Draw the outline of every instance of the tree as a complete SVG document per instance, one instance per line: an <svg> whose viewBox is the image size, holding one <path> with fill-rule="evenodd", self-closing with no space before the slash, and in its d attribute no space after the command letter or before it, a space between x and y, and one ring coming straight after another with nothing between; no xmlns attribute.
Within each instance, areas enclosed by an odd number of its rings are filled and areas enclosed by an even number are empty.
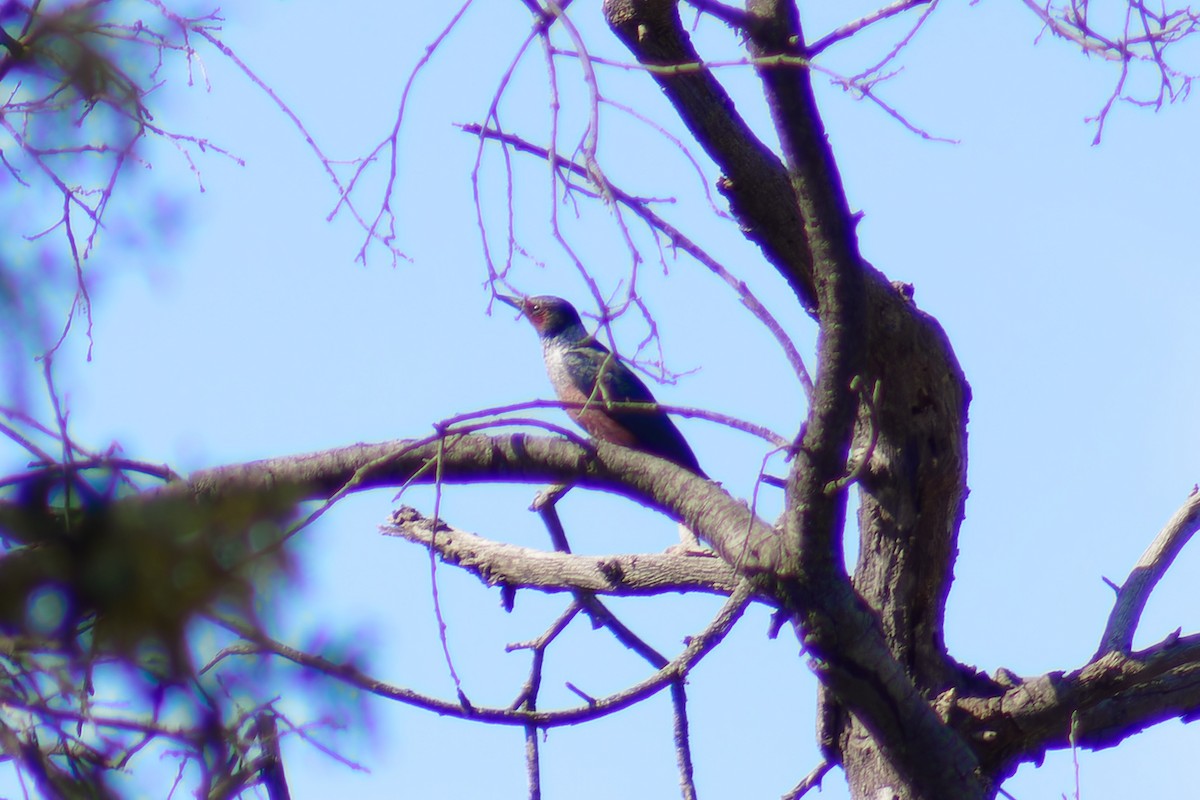
<svg viewBox="0 0 1200 800"><path fill-rule="evenodd" d="M237 635L213 662L222 668L264 651L361 688L450 715L525 729L531 797L539 792L539 732L608 714L661 690L671 694L683 794L694 794L685 679L751 603L766 604L799 639L822 683L819 778L831 764L843 766L854 797L990 797L1020 763L1039 760L1049 748L1114 745L1148 724L1192 713L1196 642L1180 634L1133 651L1141 605L1195 526L1195 493L1118 591L1114 611L1093 658L1062 673L986 675L961 663L948 651L942 630L966 495L966 427L970 389L943 329L914 303L913 290L864 262L853 215L814 100L813 78L830 74L824 52L884 27L899 52L931 14L934 4L900 3L813 37L789 4L750 4L747 10L695 2L700 28L688 29L675 3L606 3L603 21L638 64L601 54L580 8L532 7L533 25L519 54L544 47L552 99L541 131L500 119L511 71L501 77L492 110L468 130L482 153L501 153L501 169L480 160L473 174L490 284L523 290L527 163L550 168L550 231L590 291L604 330L627 310L646 327L645 349L621 351L669 380L652 313L672 305L643 295L655 249L681 251L725 280L778 344L809 399L793 410L785 436L693 408L684 413L762 435L778 453L769 469L786 472L777 521L755 512L761 485L744 499L650 456L576 438L495 431L525 409L443 418L429 437L219 467L135 493L95 483L95 475L119 476L147 466L74 449L64 412L39 433L56 439L66 457L50 457L19 414L14 439L43 463L13 480L5 531L21 546L9 556L14 657L28 658L13 689L47 668L40 654L75 657L59 680L73 709L25 700L25 711L60 722L54 743L12 726L4 748L43 788L68 777L97 781L138 744L98 749L69 727L91 714L83 688L97 656L140 665L147 640L166 665L149 678L150 707L194 677L182 634L195 617L233 606L212 622ZM450 701L379 683L353 662L282 643L248 613L244 578L228 574L225 560L204 555L209 544L271 554L350 493L430 482L437 488L425 513L402 508L391 529L500 585L506 602L524 601L523 588L568 591L573 598L544 635L531 641L532 668L512 707L485 707L460 686ZM603 560L498 547L447 527L457 506L441 498L451 484L515 480L611 491L685 521L720 557L658 556ZM732 219L788 287L791 297L755 295L743 283L745 268L731 268L641 194L655 188L615 177L627 152L607 152L599 134L600 109L623 109L607 88L654 81L712 166ZM563 626L582 613L651 663L652 673L630 689L559 712L540 710L542 660ZM198 686L193 727L186 733L138 723L136 737L173 735L192 747L209 795L229 791L225 780L251 781L278 761L268 731L277 709L266 699L247 712ZM1168 59L1169 48L1195 26L1188 12L1161 15L1133 6L1118 36L1097 31L1081 8L1038 10L1049 30L1122 64L1113 99L1137 88L1128 70L1147 66L1157 77L1157 102L1186 93L1188 79ZM345 167L317 150L348 214L364 231L361 254L404 255L391 203L403 187L404 171L388 170L377 213L361 193L401 145L414 73L402 90L396 128L365 161ZM661 655L596 598L660 591L668 589L725 593L731 599L678 656ZM154 575L171 574L161 563L207 563L192 599L161 620L140 617L161 587L147 579L140 594L82 592L72 569L101 562L91 547L113 543ZM723 62L692 44L715 29L712 16L745 38L746 52L728 59L731 69L753 72L779 146L769 146L718 77ZM585 208L580 226L557 213L559 196L572 204L601 199L627 252L625 271L602 272L577 237L596 217ZM818 323L814 380L785 330L766 309L782 305L805 309ZM879 94L892 53L874 70L838 80L920 135L930 135ZM166 13L167 22L235 59L206 19L189 20ZM848 572L842 555L847 503L858 499L858 564ZM48 625L27 611L49 584L63 608ZM163 528L180 536L157 560L146 557L147 543ZM38 41L36 18L9 49L10 63ZM559 63L578 65L582 102L568 90ZM95 103L95 82L74 78L78 103ZM555 505L544 502L540 513L557 534ZM68 189L63 226L71 243L71 197ZM1113 106L1111 99L1097 114L1097 137ZM445 37L437 37L426 54L434 65ZM320 503L295 517L297 499Z"/></svg>

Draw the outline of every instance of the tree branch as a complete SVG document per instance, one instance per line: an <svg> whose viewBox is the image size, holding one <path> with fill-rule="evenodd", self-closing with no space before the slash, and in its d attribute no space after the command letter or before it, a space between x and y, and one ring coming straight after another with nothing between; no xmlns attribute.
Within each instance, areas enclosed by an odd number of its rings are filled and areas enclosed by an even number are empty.
<svg viewBox="0 0 1200 800"><path fill-rule="evenodd" d="M902 13L915 7L928 4L933 0L896 0L890 4L865 15L858 19L839 27L806 47L806 54L810 57L814 56L836 43L852 36L868 26Z"/></svg>
<svg viewBox="0 0 1200 800"><path fill-rule="evenodd" d="M1146 603L1150 595L1182 549L1200 527L1200 489L1194 487L1186 502L1174 515L1139 559L1122 586L1118 590L1114 607L1110 615L1095 659L1111 652L1129 653L1134 636Z"/></svg>
<svg viewBox="0 0 1200 800"><path fill-rule="evenodd" d="M774 528L753 515L745 504L717 485L656 456L603 442L592 442L585 446L563 439L514 433L505 435L457 434L371 444L360 444L319 452L226 466L195 472L188 479L121 502L136 503L146 496L178 494L204 500L232 491L291 490L301 499L323 499L353 484L353 491L399 487L412 483L433 483L437 460L444 483L507 482L550 484L574 482L587 488L617 493L661 511L682 522L715 547L719 555L747 577L765 573L780 578L791 574L785 544ZM6 511L0 503L0 521Z"/></svg>
<svg viewBox="0 0 1200 800"><path fill-rule="evenodd" d="M941 328L859 258L849 211L803 68L803 41L793 7L758 1L749 7L763 23L748 43L767 89L788 169L747 130L723 89L703 66L679 20L674 3L607 0L605 10L610 26L642 64L699 66L673 75L650 71L691 131L726 175L721 185L739 222L822 325L817 385L788 486L787 539L796 563L785 570L805 576L800 580L784 579L776 591L800 615L805 645L820 658L818 673L874 735L874 752L884 752L927 796L967 798L988 790L975 777L976 760L963 740L938 720L922 696L926 680L938 686L959 681L959 673L946 656L940 631L965 490L965 436L966 386ZM877 444L861 480L864 495L858 586L883 615L884 630L848 584L840 558L846 499L844 490L826 494L825 487L844 475L858 401L849 385L857 376L882 383ZM944 753L944 773L928 762L928 752ZM932 506L919 498L945 498Z"/></svg>
<svg viewBox="0 0 1200 800"><path fill-rule="evenodd" d="M729 565L720 558L659 553L595 556L587 556L548 552L490 540L451 527L441 518L435 537L430 529L432 521L413 508L405 506L392 513L391 524L382 527L382 532L434 549L442 560L473 573L489 586L499 585L510 589L535 589L548 592L577 591L625 596L643 596L674 592L699 592L730 595L740 580Z"/></svg>
<svg viewBox="0 0 1200 800"><path fill-rule="evenodd" d="M788 793L783 796L783 800L799 800L813 788L820 786L825 775L832 769L833 765L830 761L824 760L812 770L794 787Z"/></svg>
<svg viewBox="0 0 1200 800"><path fill-rule="evenodd" d="M215 621L244 638L247 642L226 648L212 663L231 656L271 653L370 693L447 716L502 725L545 728L574 724L603 717L632 706L684 678L699 661L720 643L740 618L750 601L750 585L744 582L733 594L703 632L689 638L686 646L677 656L641 682L604 698L590 700L587 704L573 708L549 711L529 709L470 706L433 697L372 678L350 663L339 663L293 648L235 620L222 618Z"/></svg>
<svg viewBox="0 0 1200 800"><path fill-rule="evenodd" d="M704 65L682 25L675 2L666 1L605 0L604 11L610 27L641 64L653 66L699 64L699 68L673 74L650 73L702 147L724 173L718 184L748 237L762 248L767 260L782 272L803 307L812 312L816 307L816 290L812 275L812 257L792 186L780 160L755 134L735 110L732 98Z"/></svg>
<svg viewBox="0 0 1200 800"><path fill-rule="evenodd" d="M795 67L756 65L775 128L779 135L784 159L805 226L819 291L822 287L822 279L860 280L860 257L852 219L839 173L817 108L809 70ZM757 33L747 40L747 48L756 60L787 56L804 59L803 35L796 6L788 0L751 0L747 8L763 21ZM866 328L857 321L851 328L862 336ZM862 298L854 298L861 307Z"/></svg>
<svg viewBox="0 0 1200 800"><path fill-rule="evenodd" d="M672 246L685 252L720 278L737 293L741 302L772 334L783 350L807 396L811 397L812 381L801 356L790 338L776 319L749 289L746 284L687 236L656 213L647 202L631 195L610 184L609 189L613 198L628 207L651 228L660 232L670 241ZM465 131L544 159L553 159L555 165L589 181L592 177L586 168L567 159L514 135L472 124L461 126Z"/></svg>
<svg viewBox="0 0 1200 800"><path fill-rule="evenodd" d="M1054 672L1024 680L1017 679L1005 692L991 697L944 697L971 720L959 725L976 743L984 768L1003 777L1012 773L1020 762L1039 762L1047 749L1068 747L1073 742L1096 749L1109 747L1155 723L1174 717L1186 719L1200 708L1200 634L1187 637L1172 636L1148 649L1130 654L1113 651L1071 673Z"/></svg>

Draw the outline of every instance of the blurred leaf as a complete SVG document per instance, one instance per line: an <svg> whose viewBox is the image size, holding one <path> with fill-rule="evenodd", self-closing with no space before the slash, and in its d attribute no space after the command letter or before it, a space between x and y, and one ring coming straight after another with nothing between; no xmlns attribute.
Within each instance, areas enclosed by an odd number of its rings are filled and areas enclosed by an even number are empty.
<svg viewBox="0 0 1200 800"><path fill-rule="evenodd" d="M20 545L0 556L0 624L9 631L52 640L95 655L117 656L149 670L159 678L177 681L192 674L185 637L189 624L200 615L217 609L253 621L254 585L289 569L284 549L277 546L296 511L296 499L286 492L244 492L202 502L187 497L142 495L117 499L115 489L99 495L89 483L77 480L68 485L74 492L50 491L44 486L25 492L19 524L6 526L3 537Z"/></svg>

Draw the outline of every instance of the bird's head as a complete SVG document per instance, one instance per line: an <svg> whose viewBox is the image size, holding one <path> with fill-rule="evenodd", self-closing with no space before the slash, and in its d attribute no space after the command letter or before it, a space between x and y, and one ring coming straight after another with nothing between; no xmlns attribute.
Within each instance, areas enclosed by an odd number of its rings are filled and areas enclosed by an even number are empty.
<svg viewBox="0 0 1200 800"><path fill-rule="evenodd" d="M517 309L530 321L541 337L546 338L556 337L565 334L574 337L586 336L580 316L574 307L567 301L557 297L547 295L524 298L497 295L497 299Z"/></svg>

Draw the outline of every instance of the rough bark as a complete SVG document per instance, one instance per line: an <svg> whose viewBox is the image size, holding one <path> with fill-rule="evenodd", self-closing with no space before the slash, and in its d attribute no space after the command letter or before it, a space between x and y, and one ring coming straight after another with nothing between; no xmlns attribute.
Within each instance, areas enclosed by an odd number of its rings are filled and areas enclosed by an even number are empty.
<svg viewBox="0 0 1200 800"><path fill-rule="evenodd" d="M844 403L852 379L873 402L860 404L854 452L867 461L859 477L861 543L853 587L878 615L889 650L919 693L928 699L949 688L990 690L989 683L955 664L945 653L942 623L966 492L966 428L969 388L945 335L934 320L916 309L909 294L862 261L853 232L854 223L814 100L808 69L780 65L782 56L799 63L804 57L803 36L795 6L774 0L748 2L747 48L755 58L784 157L775 156L743 122L718 81L705 69L675 74L660 67L701 61L680 21L675 3L664 1L609 0L604 7L610 26L640 62L658 67L652 74L695 137L723 171L719 185L747 236L757 243L822 326L817 395L808 415L801 455L818 450L836 461L844 416L828 429L829 410L823 402ZM913 762L896 771L897 754L880 747L879 732L861 729L871 715L852 705L854 715L828 709L823 717L832 727L821 734L846 770L855 796L873 797L887 788L900 797L918 797L912 786ZM815 500L814 487L793 486L789 501L796 514L790 530L803 541L802 559L841 559L840 533L829 517L844 509ZM800 457L796 463L814 482L830 474L831 465ZM804 624L809 637L821 629L815 617ZM983 779L977 786L986 796L989 782Z"/></svg>
<svg viewBox="0 0 1200 800"><path fill-rule="evenodd" d="M475 574L487 585L499 585L511 590L534 589L548 592L585 591L603 595L646 596L672 592L699 592L729 595L737 588L738 577L726 561L709 555L665 553L626 554L589 556L539 550L491 540L454 528L439 520L435 535L432 520L411 507L401 507L382 531L435 550L442 560Z"/></svg>
<svg viewBox="0 0 1200 800"><path fill-rule="evenodd" d="M1122 584L1095 657L1078 669L1025 678L1000 670L993 679L957 663L945 649L943 623L967 489L967 415L971 391L940 324L915 306L911 287L894 284L861 258L850 208L816 105L799 10L793 0L747 0L744 12L705 0L693 3L742 28L780 146L778 154L757 137L694 48L673 0L605 0L604 12L611 29L643 65L722 174L718 184L739 224L819 324L817 377L792 454L784 515L773 525L755 516L745 503L689 471L621 447L536 437L447 434L421 440L366 445L208 470L157 491L114 502L133 506L172 493L202 501L227 493L292 487L305 499L333 501L350 492L420 482L569 482L622 495L676 517L711 544L720 558L650 555L587 557L544 553L485 540L411 514L396 517L394 530L487 581L515 589L643 595L672 591L734 593L740 604L750 597L788 611L822 682L821 742L827 756L844 767L855 798L990 798L1021 762L1038 761L1050 747L1110 747L1151 724L1200 714L1200 636L1172 635L1145 651L1132 651L1133 638L1148 595L1200 524L1200 495L1194 493ZM584 721L594 710L526 717L521 709L479 710L429 701L428 710L529 728ZM36 503L0 503L0 525L38 530L49 506L43 497ZM845 568L843 546L849 487L856 483L861 544L853 573ZM666 684L659 682L620 699L630 703ZM316 660L295 651L285 657L314 666ZM345 679L348 673L326 663L315 666ZM618 201L636 206L637 200L613 191ZM671 689L684 691L682 672ZM586 181L588 170L570 166Z"/></svg>
<svg viewBox="0 0 1200 800"><path fill-rule="evenodd" d="M820 325L817 381L788 483L785 557L796 560L773 586L776 596L796 613L804 644L818 657L823 699L819 738L829 757L844 766L854 798L990 797L1020 761L1039 760L1046 749L1072 743L1106 747L1160 719L1195 713L1200 695L1193 640L1173 637L1138 655L1127 652L1144 599L1194 528L1196 501L1190 500L1124 585L1096 658L1077 671L1022 679L1003 671L994 680L956 662L945 650L943 623L966 496L968 384L940 324L914 305L911 286L895 285L860 258L853 220L814 99L798 10L790 0L748 0L745 12L702 4L741 29L759 75L782 152L777 156L754 135L690 41L673 0L605 0L604 11L611 28L653 77L697 140L723 173L718 184L746 236L757 244ZM858 482L860 546L851 584L845 580L841 543L847 471ZM924 718L932 709L943 729ZM858 413L851 447L848 428Z"/></svg>
<svg viewBox="0 0 1200 800"><path fill-rule="evenodd" d="M188 497L199 503L260 490L281 491L293 498L330 499L352 492L440 480L450 483L510 481L540 483L574 480L581 486L616 492L684 521L706 540L758 598L792 611L802 623L801 633L824 685L838 700L831 705L844 763L856 764L851 787L858 798L867 782L879 796L946 798L986 797L1023 762L1039 761L1048 749L1075 746L1109 748L1148 726L1169 718L1189 719L1200 712L1200 635L1174 636L1140 652L1107 651L1079 669L1023 679L1001 669L994 680L966 679L934 696L893 653L878 614L851 587L844 575L798 553L796 540L751 514L746 504L709 481L653 456L604 443L584 446L570 440L512 434L495 436L449 434L444 437L361 445L206 470L160 489L116 501L131 509L169 497ZM480 576L501 575L540 590L653 591L681 589L726 592L735 580L711 558L665 557L669 586L626 560L615 564L629 573L614 579L609 561L589 559L544 569L546 554L522 554L512 547L489 544L460 540ZM1187 533L1200 494L1193 495L1159 537L1174 540ZM502 724L526 724L514 710L474 717L457 704L422 706ZM0 525L16 525L37 511L26 505L0 502ZM538 725L571 724L594 712L540 713ZM611 713L657 689L650 685L621 695L604 713ZM403 701L411 691L369 689ZM1162 560L1134 568L1158 570ZM303 664L316 658L293 654Z"/></svg>

